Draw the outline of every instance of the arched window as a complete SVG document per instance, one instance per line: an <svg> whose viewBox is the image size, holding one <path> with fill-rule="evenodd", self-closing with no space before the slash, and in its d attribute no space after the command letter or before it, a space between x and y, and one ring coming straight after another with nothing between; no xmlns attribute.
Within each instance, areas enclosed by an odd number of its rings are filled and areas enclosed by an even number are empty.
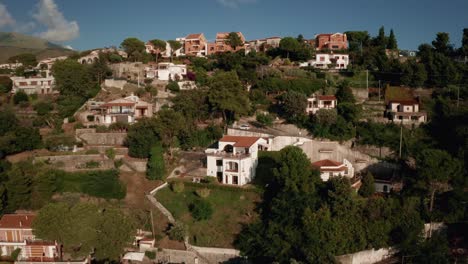
<svg viewBox="0 0 468 264"><path fill-rule="evenodd" d="M233 153L233 148L234 150L233 146L228 144L228 146L227 144L224 148L224 151L227 153Z"/></svg>

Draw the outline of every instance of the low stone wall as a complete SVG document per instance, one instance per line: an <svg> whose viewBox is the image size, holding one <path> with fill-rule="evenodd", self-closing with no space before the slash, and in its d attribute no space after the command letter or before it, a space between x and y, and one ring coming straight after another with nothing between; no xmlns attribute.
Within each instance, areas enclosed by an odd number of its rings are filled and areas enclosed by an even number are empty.
<svg viewBox="0 0 468 264"><path fill-rule="evenodd" d="M127 82L128 81L124 80L106 79L104 83L104 86L107 87L111 87L118 88L122 90L127 83Z"/></svg>
<svg viewBox="0 0 468 264"><path fill-rule="evenodd" d="M99 154L90 154L88 155L71 155L49 156L40 156L35 158L33 162L43 162L48 163L54 165L58 169L71 172L81 171L98 170L108 170L114 168L114 162ZM86 168L86 164L89 162L99 162L99 167L93 168Z"/></svg>
<svg viewBox="0 0 468 264"><path fill-rule="evenodd" d="M364 88L351 88L353 94L357 102L361 103L369 99L369 94L368 89Z"/></svg>
<svg viewBox="0 0 468 264"><path fill-rule="evenodd" d="M88 145L83 148L86 150L96 150L101 154L105 154L108 149L114 149L116 156L123 156L128 155L128 148L124 147L105 146L103 145L104 146L99 145L99 146Z"/></svg>
<svg viewBox="0 0 468 264"><path fill-rule="evenodd" d="M145 159L134 159L127 156L125 156L122 160L124 164L131 168L133 170L139 172L146 172L147 166L147 160Z"/></svg>
<svg viewBox="0 0 468 264"><path fill-rule="evenodd" d="M80 133L77 137L82 140L85 144L92 145L114 145L123 146L126 138L127 137L127 133Z"/></svg>
<svg viewBox="0 0 468 264"><path fill-rule="evenodd" d="M376 250L374 249L362 251L351 254L344 255L335 257L338 263L345 264L372 264L383 260L390 257L390 256L394 254L394 250L391 248L383 248Z"/></svg>
<svg viewBox="0 0 468 264"><path fill-rule="evenodd" d="M205 247L201 247L191 246L193 249L197 251L201 254L222 254L229 255L233 257L237 257L240 256L240 251L235 249L225 248L217 248Z"/></svg>

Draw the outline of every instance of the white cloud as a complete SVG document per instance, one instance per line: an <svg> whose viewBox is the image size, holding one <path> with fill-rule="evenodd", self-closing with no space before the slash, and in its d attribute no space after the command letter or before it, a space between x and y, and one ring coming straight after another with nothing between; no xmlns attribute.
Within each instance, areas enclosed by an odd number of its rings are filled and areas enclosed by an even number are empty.
<svg viewBox="0 0 468 264"><path fill-rule="evenodd" d="M238 5L245 4L254 3L258 0L215 0L219 3L226 7L233 8L237 8L240 6Z"/></svg>
<svg viewBox="0 0 468 264"><path fill-rule="evenodd" d="M8 26L12 27L15 26L16 22L8 11L5 5L4 5L0 3L0 28Z"/></svg>
<svg viewBox="0 0 468 264"><path fill-rule="evenodd" d="M33 14L34 19L39 23L47 27L47 30L38 34L41 37L51 41L58 42L65 42L77 38L79 35L79 24L75 21L68 21L64 16L58 9L57 5L55 4L54 0L40 0L37 8L37 12Z"/></svg>

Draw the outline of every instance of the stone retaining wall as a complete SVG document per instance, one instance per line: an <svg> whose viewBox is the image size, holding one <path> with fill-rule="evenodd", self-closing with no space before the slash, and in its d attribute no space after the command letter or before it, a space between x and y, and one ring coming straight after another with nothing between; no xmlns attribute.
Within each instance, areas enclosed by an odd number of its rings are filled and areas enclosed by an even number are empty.
<svg viewBox="0 0 468 264"><path fill-rule="evenodd" d="M101 170L108 170L114 168L114 162L111 160L100 154L91 154L87 155L72 155L50 156L40 156L35 158L33 162L38 162L40 161L55 165L57 169L60 169L65 171L74 172L78 171ZM86 168L86 162L99 162L100 166L96 168Z"/></svg>
<svg viewBox="0 0 468 264"><path fill-rule="evenodd" d="M384 248L376 250L374 249L362 251L351 254L343 255L335 257L338 263L345 264L371 264L382 261L383 260L390 257L390 256L394 254L394 252L392 248Z"/></svg>
<svg viewBox="0 0 468 264"><path fill-rule="evenodd" d="M80 133L77 137L82 140L85 144L92 145L114 145L123 146L126 138L127 137L127 133Z"/></svg>

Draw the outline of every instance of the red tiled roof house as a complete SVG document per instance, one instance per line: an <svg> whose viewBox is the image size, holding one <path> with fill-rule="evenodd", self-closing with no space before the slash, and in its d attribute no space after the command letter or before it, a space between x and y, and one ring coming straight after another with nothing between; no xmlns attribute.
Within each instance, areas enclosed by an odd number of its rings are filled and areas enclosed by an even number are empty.
<svg viewBox="0 0 468 264"><path fill-rule="evenodd" d="M35 214L5 214L0 220L0 250L2 256L10 256L13 251L17 249L21 249L19 259L26 260L43 261L56 259L58 256L58 247L56 243L37 240L33 234L32 229L32 223L35 217Z"/></svg>

